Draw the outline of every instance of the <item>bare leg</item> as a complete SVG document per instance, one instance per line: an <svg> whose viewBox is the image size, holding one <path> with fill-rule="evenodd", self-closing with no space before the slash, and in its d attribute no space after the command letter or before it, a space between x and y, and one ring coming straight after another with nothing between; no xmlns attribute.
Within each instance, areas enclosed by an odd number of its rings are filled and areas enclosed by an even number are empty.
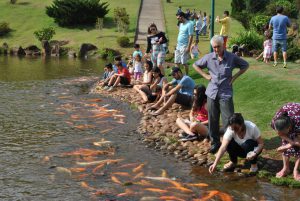
<svg viewBox="0 0 300 201"><path fill-rule="evenodd" d="M163 65L162 64L158 65L158 66L162 74L165 75L165 70Z"/></svg>
<svg viewBox="0 0 300 201"><path fill-rule="evenodd" d="M263 52L258 56L257 55L256 60L258 60L263 56Z"/></svg>
<svg viewBox="0 0 300 201"><path fill-rule="evenodd" d="M151 93L151 92L147 86L141 85L135 85L133 88L140 94L143 100L143 104L144 103L148 102L148 98L146 93L143 91L149 90L149 93Z"/></svg>
<svg viewBox="0 0 300 201"><path fill-rule="evenodd" d="M295 180L300 181L300 177L298 169L299 167L300 162L300 158L297 158L295 162L294 170L293 171L293 175Z"/></svg>
<svg viewBox="0 0 300 201"><path fill-rule="evenodd" d="M112 86L114 84L115 80L117 77L116 75L113 75L109 81L108 86Z"/></svg>
<svg viewBox="0 0 300 201"><path fill-rule="evenodd" d="M196 133L201 136L206 136L208 135L208 131L207 127L202 124L199 122L193 122L192 124L191 122L190 128L191 132Z"/></svg>
<svg viewBox="0 0 300 201"><path fill-rule="evenodd" d="M117 78L113 86L114 87L115 87L120 83L121 79L120 75L119 77L118 75Z"/></svg>
<svg viewBox="0 0 300 201"><path fill-rule="evenodd" d="M162 94L158 101L153 105L149 108L148 107L148 111L150 109L158 109L159 106L163 103L165 99L164 96L167 92L167 89L164 87L163 86Z"/></svg>
<svg viewBox="0 0 300 201"><path fill-rule="evenodd" d="M282 154L283 162L283 167L281 171L276 174L276 177L279 178L287 176L290 172L289 161L289 157L286 156Z"/></svg>
<svg viewBox="0 0 300 201"><path fill-rule="evenodd" d="M190 129L188 125L186 124L182 118L177 118L176 123L178 126L180 128L186 133L190 135L195 135Z"/></svg>
<svg viewBox="0 0 300 201"><path fill-rule="evenodd" d="M153 114L155 115L159 115L161 114L167 109L174 103L177 96L177 94L172 94L174 95L171 95L165 104L158 110Z"/></svg>
<svg viewBox="0 0 300 201"><path fill-rule="evenodd" d="M274 64L277 64L277 52L275 52L273 53L274 59Z"/></svg>

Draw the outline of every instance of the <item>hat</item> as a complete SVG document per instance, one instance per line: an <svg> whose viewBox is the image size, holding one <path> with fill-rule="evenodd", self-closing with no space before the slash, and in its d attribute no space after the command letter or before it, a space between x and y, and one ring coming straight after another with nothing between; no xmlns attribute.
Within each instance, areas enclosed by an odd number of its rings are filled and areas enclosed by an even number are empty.
<svg viewBox="0 0 300 201"><path fill-rule="evenodd" d="M169 74L169 76L173 76L175 73L180 72L181 72L181 69L178 67L173 67L171 73L172 74Z"/></svg>

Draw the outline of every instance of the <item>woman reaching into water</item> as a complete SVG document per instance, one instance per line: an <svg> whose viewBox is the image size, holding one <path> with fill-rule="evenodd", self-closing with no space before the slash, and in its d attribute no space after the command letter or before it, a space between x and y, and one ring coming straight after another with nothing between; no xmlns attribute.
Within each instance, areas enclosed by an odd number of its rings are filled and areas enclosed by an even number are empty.
<svg viewBox="0 0 300 201"><path fill-rule="evenodd" d="M271 126L277 133L282 140L282 145L276 151L282 152L283 166L282 170L277 173L276 176L278 178L287 176L290 172L290 168L289 163L290 157L294 157L296 158L294 167L293 174L295 180L300 181L300 175L298 170L300 162L300 107L300 103L288 103L281 107L276 113L272 120Z"/></svg>

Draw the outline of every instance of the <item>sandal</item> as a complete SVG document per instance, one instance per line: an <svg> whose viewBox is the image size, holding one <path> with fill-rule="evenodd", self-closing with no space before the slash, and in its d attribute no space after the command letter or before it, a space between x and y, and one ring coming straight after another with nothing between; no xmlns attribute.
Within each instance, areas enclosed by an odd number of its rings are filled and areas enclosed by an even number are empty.
<svg viewBox="0 0 300 201"><path fill-rule="evenodd" d="M276 174L276 178L280 178L285 177L290 173L290 171L286 171L282 170L277 173Z"/></svg>
<svg viewBox="0 0 300 201"><path fill-rule="evenodd" d="M225 164L223 168L223 172L233 172L236 166L236 164L230 161L229 162Z"/></svg>
<svg viewBox="0 0 300 201"><path fill-rule="evenodd" d="M296 181L300 181L300 175L297 173L296 175L294 172L294 176L293 176Z"/></svg>

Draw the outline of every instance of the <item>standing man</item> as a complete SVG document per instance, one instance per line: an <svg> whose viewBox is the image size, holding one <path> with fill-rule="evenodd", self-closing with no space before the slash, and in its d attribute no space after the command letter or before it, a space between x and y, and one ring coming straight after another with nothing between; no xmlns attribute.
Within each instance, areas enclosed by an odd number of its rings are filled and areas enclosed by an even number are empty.
<svg viewBox="0 0 300 201"><path fill-rule="evenodd" d="M278 6L276 9L276 11L277 15L273 16L270 21L269 25L269 29L270 31L272 27L273 29L273 38L272 49L274 58L274 62L273 67L277 66L277 60L278 56L277 51L278 53L278 48L280 45L283 55L283 67L286 68L287 66L286 59L287 61L287 27L290 27L290 21L288 17L282 14L283 12L283 8L282 6Z"/></svg>
<svg viewBox="0 0 300 201"><path fill-rule="evenodd" d="M228 122L229 117L234 113L233 96L233 92L232 83L242 74L248 69L249 65L247 62L234 54L226 51L224 48L223 36L215 35L210 42L213 48L214 52L208 54L193 64L194 69L202 76L209 81L209 83L206 91L208 108L209 134L211 140L211 144L210 153L216 153L221 145L220 141L219 126L220 112L222 118L223 128L226 129ZM241 69L236 73L232 76L232 72L235 67ZM209 69L208 70L209 74L202 70L205 68Z"/></svg>
<svg viewBox="0 0 300 201"><path fill-rule="evenodd" d="M229 16L229 11L224 11L223 17L225 18L221 19L219 18L221 17L217 16L216 21L216 22L221 23L222 27L221 28L220 34L223 38L224 42L224 49L226 49L226 46L229 34L231 19Z"/></svg>
<svg viewBox="0 0 300 201"><path fill-rule="evenodd" d="M179 23L179 31L177 40L177 44L175 52L175 63L178 68L181 63L185 68L185 72L187 76L189 71L187 63L188 57L189 59L189 54L193 38L193 32L194 30L193 23L188 20L187 19L185 13L181 12L177 14L177 18Z"/></svg>

